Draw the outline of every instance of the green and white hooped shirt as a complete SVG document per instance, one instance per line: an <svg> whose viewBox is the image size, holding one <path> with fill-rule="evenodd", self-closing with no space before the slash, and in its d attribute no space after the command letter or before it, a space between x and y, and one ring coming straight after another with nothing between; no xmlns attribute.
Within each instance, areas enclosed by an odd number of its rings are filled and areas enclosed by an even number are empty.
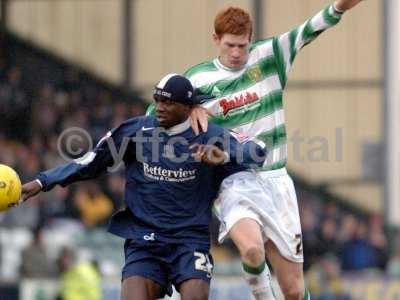
<svg viewBox="0 0 400 300"><path fill-rule="evenodd" d="M287 140L282 97L288 74L299 50L312 41L321 33L339 22L342 14L331 5L298 27L279 36L253 43L250 47L248 62L242 69L234 70L227 68L221 64L218 58L192 67L186 71L184 75L189 78L195 88L199 89L202 94L212 95L216 97L202 105L207 108L215 115L209 121L244 135L254 140L263 142L268 150L268 157L260 171L274 170L285 167L287 159ZM148 114L154 113L154 105L148 108Z"/></svg>

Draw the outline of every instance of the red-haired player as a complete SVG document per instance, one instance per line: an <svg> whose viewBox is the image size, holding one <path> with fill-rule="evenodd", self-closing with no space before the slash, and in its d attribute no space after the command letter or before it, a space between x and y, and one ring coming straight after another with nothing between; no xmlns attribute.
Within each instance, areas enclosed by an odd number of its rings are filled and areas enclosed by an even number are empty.
<svg viewBox="0 0 400 300"><path fill-rule="evenodd" d="M192 67L185 74L200 92L217 97L193 111L191 115L193 129L197 129L199 122L203 130L207 130L207 108L214 116L211 121L224 127L246 134L253 140L266 145L269 153L264 167L257 172L242 172L227 178L221 186L221 195L216 204L217 215L221 221L220 242L228 234L240 251L245 277L256 299L274 299L269 282L270 274L265 262L265 254L271 263L286 299L309 299L309 293L305 288L303 276L303 259L300 221L296 196L292 180L286 173L287 146L282 97L288 73L299 50L313 40L323 31L339 22L343 12L357 5L361 0L336 0L335 2L298 27L286 33L272 38L251 43L252 31L252 22L248 13L240 8L230 7L218 13L214 22L215 31L213 38L219 53L218 58Z"/></svg>

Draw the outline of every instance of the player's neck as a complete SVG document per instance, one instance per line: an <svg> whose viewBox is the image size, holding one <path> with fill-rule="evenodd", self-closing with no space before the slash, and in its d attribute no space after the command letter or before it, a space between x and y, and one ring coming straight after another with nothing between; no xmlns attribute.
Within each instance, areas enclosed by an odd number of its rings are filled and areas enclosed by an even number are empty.
<svg viewBox="0 0 400 300"><path fill-rule="evenodd" d="M168 128L166 128L166 131L168 135L174 135L179 134L183 132L189 128L190 126L190 122L189 117L182 122Z"/></svg>
<svg viewBox="0 0 400 300"><path fill-rule="evenodd" d="M227 66L221 59L222 58L218 57L215 60L215 64L220 68L226 70L226 71L235 72L242 70L245 66L245 65L240 66L240 67L235 68Z"/></svg>

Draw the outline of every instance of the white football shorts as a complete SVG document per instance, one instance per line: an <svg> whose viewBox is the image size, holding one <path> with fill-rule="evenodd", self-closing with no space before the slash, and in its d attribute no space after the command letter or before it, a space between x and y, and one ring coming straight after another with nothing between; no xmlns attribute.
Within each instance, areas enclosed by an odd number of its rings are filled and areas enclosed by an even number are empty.
<svg viewBox="0 0 400 300"><path fill-rule="evenodd" d="M287 173L285 168L275 170L258 172L254 171L246 171L237 173L228 177L222 182L219 196L214 205L214 211L221 223L219 237L219 242L222 243L235 223L241 219L246 218L251 218L258 222L262 230L263 235L265 242L269 239L273 241L282 256L293 262L302 263L303 259L301 228L297 199L292 179Z"/></svg>

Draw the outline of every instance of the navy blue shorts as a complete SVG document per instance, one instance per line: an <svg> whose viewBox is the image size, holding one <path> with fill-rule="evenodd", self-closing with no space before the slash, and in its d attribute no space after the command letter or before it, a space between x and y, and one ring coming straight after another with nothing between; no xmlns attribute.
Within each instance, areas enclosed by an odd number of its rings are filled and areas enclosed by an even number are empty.
<svg viewBox="0 0 400 300"><path fill-rule="evenodd" d="M157 241L150 241L138 243L131 239L127 239L124 246L125 254L125 264L122 270L122 280L132 276L141 276L149 279L159 284L163 289L163 293L162 298L166 294L170 295L172 292L172 284L179 291L179 284L188 279L200 279L209 283L212 277L213 261L207 245L191 243L168 243Z"/></svg>

